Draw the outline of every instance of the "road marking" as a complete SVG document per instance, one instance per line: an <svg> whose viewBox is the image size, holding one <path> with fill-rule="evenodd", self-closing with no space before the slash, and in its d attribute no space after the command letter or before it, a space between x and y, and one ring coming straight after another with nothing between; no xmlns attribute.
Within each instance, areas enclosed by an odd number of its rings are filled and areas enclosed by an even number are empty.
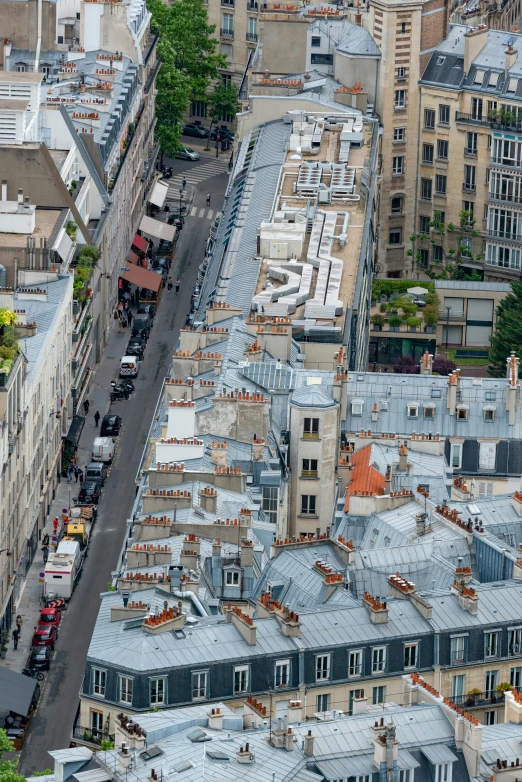
<svg viewBox="0 0 522 782"><path fill-rule="evenodd" d="M207 215L207 219L211 219L213 214L213 210L209 210Z"/></svg>
<svg viewBox="0 0 522 782"><path fill-rule="evenodd" d="M205 212L205 209L200 209L199 216L200 218L204 216Z"/></svg>
<svg viewBox="0 0 522 782"><path fill-rule="evenodd" d="M197 213L197 207L193 207L191 210L191 216L194 217Z"/></svg>

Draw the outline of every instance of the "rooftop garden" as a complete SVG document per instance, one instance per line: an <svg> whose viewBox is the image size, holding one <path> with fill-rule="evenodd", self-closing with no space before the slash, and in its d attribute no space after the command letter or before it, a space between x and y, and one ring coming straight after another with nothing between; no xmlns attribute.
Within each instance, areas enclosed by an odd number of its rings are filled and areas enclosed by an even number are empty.
<svg viewBox="0 0 522 782"><path fill-rule="evenodd" d="M371 317L373 331L386 331L397 332L401 331L435 333L438 321L438 311L439 299L433 282L422 283L422 287L426 290L426 295L415 295L407 292L408 288L412 289L412 282L407 280L375 280L372 284L372 305L378 307L379 312Z"/></svg>
<svg viewBox="0 0 522 782"><path fill-rule="evenodd" d="M98 249L91 245L85 245L81 247L74 272L73 295L74 300L79 302L84 305L91 296L92 291L89 285L93 270L97 263L100 253Z"/></svg>
<svg viewBox="0 0 522 782"><path fill-rule="evenodd" d="M6 308L0 308L0 375L8 375L20 351L19 341L16 335L14 325L17 320L17 315L13 311Z"/></svg>

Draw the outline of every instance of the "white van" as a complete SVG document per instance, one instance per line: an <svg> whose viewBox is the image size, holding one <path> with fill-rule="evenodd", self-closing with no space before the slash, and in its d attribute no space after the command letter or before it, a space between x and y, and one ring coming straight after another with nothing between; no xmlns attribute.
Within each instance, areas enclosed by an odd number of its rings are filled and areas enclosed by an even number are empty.
<svg viewBox="0 0 522 782"><path fill-rule="evenodd" d="M120 377L128 376L133 377L137 376L138 372L139 364L137 357L133 356L125 356L121 358L120 367Z"/></svg>
<svg viewBox="0 0 522 782"><path fill-rule="evenodd" d="M63 597L67 600L71 597L75 586L77 576L81 566L82 560L81 552L79 543L73 540L65 539L58 545L57 550L49 555L49 559L45 566L44 579L44 591L47 596Z"/></svg>
<svg viewBox="0 0 522 782"><path fill-rule="evenodd" d="M111 462L114 456L115 443L112 437L96 437L93 442L91 461L108 463Z"/></svg>

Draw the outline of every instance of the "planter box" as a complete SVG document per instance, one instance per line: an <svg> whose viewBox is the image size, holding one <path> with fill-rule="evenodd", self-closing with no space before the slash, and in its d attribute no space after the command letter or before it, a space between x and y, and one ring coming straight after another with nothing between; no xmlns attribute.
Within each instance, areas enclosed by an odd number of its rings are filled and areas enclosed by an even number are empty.
<svg viewBox="0 0 522 782"><path fill-rule="evenodd" d="M390 332L399 332L400 330L400 326L390 326L389 328Z"/></svg>
<svg viewBox="0 0 522 782"><path fill-rule="evenodd" d="M434 327L425 326L425 333L434 333Z"/></svg>
<svg viewBox="0 0 522 782"><path fill-rule="evenodd" d="M409 331L414 333L417 332L417 327L409 327Z"/></svg>

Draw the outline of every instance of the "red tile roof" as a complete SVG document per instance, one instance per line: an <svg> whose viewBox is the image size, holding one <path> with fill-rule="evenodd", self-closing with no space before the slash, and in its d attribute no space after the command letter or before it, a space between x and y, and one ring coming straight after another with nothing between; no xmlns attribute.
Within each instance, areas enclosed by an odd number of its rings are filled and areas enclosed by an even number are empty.
<svg viewBox="0 0 522 782"><path fill-rule="evenodd" d="M354 466L350 474L351 482L348 486L344 509L346 513L349 509L349 496L361 492L369 492L370 495L383 495L385 487L385 477L376 469L370 463L372 447L370 443L369 445L355 452L354 451L352 462Z"/></svg>

